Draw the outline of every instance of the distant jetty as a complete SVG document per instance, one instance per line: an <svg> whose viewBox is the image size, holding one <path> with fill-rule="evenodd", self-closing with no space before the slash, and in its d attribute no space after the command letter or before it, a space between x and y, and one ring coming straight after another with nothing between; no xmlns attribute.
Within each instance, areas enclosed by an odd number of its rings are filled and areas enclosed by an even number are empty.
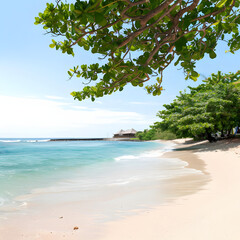
<svg viewBox="0 0 240 240"><path fill-rule="evenodd" d="M141 142L141 140L132 139L128 138L58 138L56 139L50 139L50 141L128 141L137 142Z"/></svg>

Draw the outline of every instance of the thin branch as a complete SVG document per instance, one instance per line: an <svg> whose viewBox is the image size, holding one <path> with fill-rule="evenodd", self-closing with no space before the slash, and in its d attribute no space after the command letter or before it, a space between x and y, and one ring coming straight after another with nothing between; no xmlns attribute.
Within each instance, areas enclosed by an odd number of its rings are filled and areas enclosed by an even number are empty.
<svg viewBox="0 0 240 240"><path fill-rule="evenodd" d="M160 21L172 11L182 0L179 0L174 4L162 15L153 23L151 24L141 28L135 32L129 35L118 47L119 48L120 48L126 45L127 44L142 33L144 31L147 29L151 28L153 26Z"/></svg>
<svg viewBox="0 0 240 240"><path fill-rule="evenodd" d="M166 1L156 8L150 11L147 15L143 16L141 21L140 22L142 26L146 25L148 21L156 15L158 14L170 6L170 4L175 0L168 0Z"/></svg>
<svg viewBox="0 0 240 240"><path fill-rule="evenodd" d="M116 21L110 24L104 26L98 29L90 31L91 32L87 32L81 36L72 44L69 46L71 47L77 44L82 38L88 34L92 34L99 31L110 27L114 25L115 24L116 24L122 20L124 19L119 18L121 19L119 19Z"/></svg>

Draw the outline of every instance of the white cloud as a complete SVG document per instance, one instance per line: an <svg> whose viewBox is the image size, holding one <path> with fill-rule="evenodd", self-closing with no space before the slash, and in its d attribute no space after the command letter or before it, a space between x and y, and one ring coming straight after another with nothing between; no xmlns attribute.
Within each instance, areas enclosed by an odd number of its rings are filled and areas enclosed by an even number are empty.
<svg viewBox="0 0 240 240"><path fill-rule="evenodd" d="M95 100L95 103L102 104L102 102L97 100L96 102Z"/></svg>
<svg viewBox="0 0 240 240"><path fill-rule="evenodd" d="M89 108L82 106L72 106L72 108L79 110L80 108L80 110L87 109Z"/></svg>
<svg viewBox="0 0 240 240"><path fill-rule="evenodd" d="M141 128L141 125L148 125L152 122L143 115L136 112L124 111L115 111L98 108L90 108L81 106L77 106L68 103L43 99L31 98L25 98L5 96L0 96L0 110L1 114L0 123L0 137L74 137L72 136L83 137L103 136L107 131L110 135L117 129L123 127L137 127Z"/></svg>
<svg viewBox="0 0 240 240"><path fill-rule="evenodd" d="M64 98L63 97L55 96L44 96L48 99L57 100L63 100Z"/></svg>
<svg viewBox="0 0 240 240"><path fill-rule="evenodd" d="M139 105L158 105L161 103L155 102L139 102L135 101L137 102L130 102L130 104Z"/></svg>

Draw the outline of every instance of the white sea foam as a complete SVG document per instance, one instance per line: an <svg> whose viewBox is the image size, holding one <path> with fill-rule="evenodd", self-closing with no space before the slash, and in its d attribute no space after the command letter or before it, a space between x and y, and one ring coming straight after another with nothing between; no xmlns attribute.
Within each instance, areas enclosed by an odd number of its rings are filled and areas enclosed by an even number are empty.
<svg viewBox="0 0 240 240"><path fill-rule="evenodd" d="M25 207L29 204L27 202L23 202L18 206L21 207Z"/></svg>
<svg viewBox="0 0 240 240"><path fill-rule="evenodd" d="M48 142L51 140L49 139L40 139L42 140L35 139L27 140L23 139L11 140L5 140L1 139L0 142L12 143L23 142L27 142L31 143L36 142Z"/></svg>
<svg viewBox="0 0 240 240"><path fill-rule="evenodd" d="M0 140L0 142L9 142L7 143L14 142L21 142L21 140Z"/></svg>
<svg viewBox="0 0 240 240"><path fill-rule="evenodd" d="M47 139L43 140L37 140L37 142L49 142L50 140L51 139Z"/></svg>
<svg viewBox="0 0 240 240"><path fill-rule="evenodd" d="M10 200L5 201L5 199L1 206L1 202L0 203L0 212L5 213L3 212L8 213L18 211L24 209L22 208L26 208L28 204L26 203L28 202L21 202L13 200L10 201ZM0 218L3 219L4 219L4 216L1 216ZM1 198L0 200L1 201Z"/></svg>
<svg viewBox="0 0 240 240"><path fill-rule="evenodd" d="M118 182L110 184L109 185L109 186L118 185L125 185L130 183L130 181L121 181L123 182Z"/></svg>
<svg viewBox="0 0 240 240"><path fill-rule="evenodd" d="M124 156L117 157L116 156L115 161L130 160L134 159L138 159L139 157L138 156L130 155L122 155Z"/></svg>
<svg viewBox="0 0 240 240"><path fill-rule="evenodd" d="M6 200L4 198L0 198L0 206L3 206Z"/></svg>
<svg viewBox="0 0 240 240"><path fill-rule="evenodd" d="M137 160L135 159L142 160L146 160L148 158L156 158L161 156L167 151L163 149L160 150L148 151L138 155L124 155L114 158L115 161L122 161Z"/></svg>
<svg viewBox="0 0 240 240"><path fill-rule="evenodd" d="M140 178L135 176L136 177L132 177L123 179L118 179L113 182L109 184L108 185L108 186L121 185L125 185L136 181L140 180Z"/></svg>
<svg viewBox="0 0 240 240"><path fill-rule="evenodd" d="M49 142L50 140L51 139L47 139L43 140L28 140L25 142Z"/></svg>
<svg viewBox="0 0 240 240"><path fill-rule="evenodd" d="M169 144L163 145L165 146L160 149L154 150L144 152L138 155L124 155L114 158L115 161L126 161L138 159L145 160L151 158L157 158L163 155L164 153L173 151L173 149L176 144L172 143L167 143Z"/></svg>

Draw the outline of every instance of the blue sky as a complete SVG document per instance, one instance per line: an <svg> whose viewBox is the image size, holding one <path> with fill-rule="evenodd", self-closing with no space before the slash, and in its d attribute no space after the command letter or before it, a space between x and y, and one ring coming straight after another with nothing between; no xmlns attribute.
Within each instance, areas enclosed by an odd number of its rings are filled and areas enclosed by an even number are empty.
<svg viewBox="0 0 240 240"><path fill-rule="evenodd" d="M78 50L74 58L50 48L51 36L45 35L41 26L34 25L34 19L40 11L44 10L46 1L14 0L10 2L4 0L1 4L1 13L0 17L1 27L0 50L0 109L1 113L0 128L0 137L111 137L113 133L121 129L134 128L141 131L157 120L156 115L157 111L161 109L163 104L171 102L180 90L185 89L187 85L196 86L201 82L186 81L182 71L171 65L164 73L163 92L161 96L154 97L146 94L145 89L129 87L123 92L97 99L94 103L88 100L83 102L76 101L70 96L70 92L80 90L83 86L81 79L68 80L67 70L75 65L86 64L97 61L97 56L82 50ZM197 71L208 77L211 73L219 71L225 72L233 72L239 70L240 57L238 52L234 54L224 52L227 48L225 43L220 43L217 49L217 58L213 60L206 57L197 64Z"/></svg>

